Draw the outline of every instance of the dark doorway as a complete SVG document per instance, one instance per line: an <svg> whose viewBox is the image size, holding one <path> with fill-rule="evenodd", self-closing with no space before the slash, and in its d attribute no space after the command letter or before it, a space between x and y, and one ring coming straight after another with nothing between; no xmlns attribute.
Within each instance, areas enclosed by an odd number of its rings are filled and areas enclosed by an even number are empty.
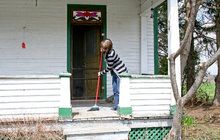
<svg viewBox="0 0 220 140"><path fill-rule="evenodd" d="M75 100L84 99L82 100L89 99L94 99L95 97L96 88L97 80L97 75L99 64L99 49L100 51L99 45L101 37L101 26L95 25L72 25L72 47L71 54L72 62L71 60L72 65L71 90L71 99Z"/></svg>

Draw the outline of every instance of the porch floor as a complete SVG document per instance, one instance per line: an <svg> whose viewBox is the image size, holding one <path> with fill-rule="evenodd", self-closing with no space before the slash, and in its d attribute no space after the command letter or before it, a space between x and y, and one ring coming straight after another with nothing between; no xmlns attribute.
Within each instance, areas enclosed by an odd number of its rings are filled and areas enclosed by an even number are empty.
<svg viewBox="0 0 220 140"><path fill-rule="evenodd" d="M119 115L118 115L117 111L112 110L113 103L107 103L104 101L99 101L97 105L99 106L99 110L97 111L87 111L94 106L94 100L93 100L85 101L72 101L73 120L73 121L88 120L108 120L119 119Z"/></svg>

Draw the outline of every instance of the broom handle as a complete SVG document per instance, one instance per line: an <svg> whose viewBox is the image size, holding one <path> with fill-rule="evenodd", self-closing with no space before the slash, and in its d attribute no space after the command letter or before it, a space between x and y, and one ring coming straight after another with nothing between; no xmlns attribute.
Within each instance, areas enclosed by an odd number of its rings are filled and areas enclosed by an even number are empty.
<svg viewBox="0 0 220 140"><path fill-rule="evenodd" d="M99 91L100 85L100 76L98 76L97 84L96 91L96 95L95 104L97 104ZM100 51L99 65L99 73L101 71L102 67L102 52Z"/></svg>

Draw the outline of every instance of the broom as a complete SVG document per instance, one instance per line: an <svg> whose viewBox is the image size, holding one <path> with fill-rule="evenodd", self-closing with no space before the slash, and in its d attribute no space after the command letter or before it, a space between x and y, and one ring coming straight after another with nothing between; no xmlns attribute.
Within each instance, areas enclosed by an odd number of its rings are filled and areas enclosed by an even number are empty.
<svg viewBox="0 0 220 140"><path fill-rule="evenodd" d="M95 103L94 106L93 106L87 111L98 111L99 110L99 106L97 106L98 97L99 93L100 85L100 76L98 76L97 84L96 91ZM100 51L99 65L99 71L101 71L102 67L102 52Z"/></svg>

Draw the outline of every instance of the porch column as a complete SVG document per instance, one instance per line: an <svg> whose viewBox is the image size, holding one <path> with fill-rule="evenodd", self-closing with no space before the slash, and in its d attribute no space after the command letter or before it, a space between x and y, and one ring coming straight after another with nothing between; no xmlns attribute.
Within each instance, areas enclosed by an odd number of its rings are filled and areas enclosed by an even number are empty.
<svg viewBox="0 0 220 140"><path fill-rule="evenodd" d="M61 73L59 76L61 80L60 98L59 113L59 118L62 119L72 119L72 109L71 105L70 92L70 78L71 74L69 73Z"/></svg>
<svg viewBox="0 0 220 140"><path fill-rule="evenodd" d="M179 26L178 9L178 1L176 0L168 0L168 55L169 55L177 51L180 46L179 30ZM176 74L176 78L178 86L179 92L181 95L181 70L180 55L175 61ZM176 103L173 95L172 93L171 108L171 114L173 109L175 112L175 109ZM170 73L169 74L170 76Z"/></svg>
<svg viewBox="0 0 220 140"><path fill-rule="evenodd" d="M119 102L119 106L118 113L121 115L131 115L132 113L132 111L130 99L130 77L131 77L130 75L126 73L127 74L122 74L118 75L120 76L120 87L119 91L120 89Z"/></svg>
<svg viewBox="0 0 220 140"><path fill-rule="evenodd" d="M146 11L144 12L140 15L141 17L141 74L148 74L148 70L147 67L148 69L147 63L148 65L147 60L147 45L148 47L147 42L147 20Z"/></svg>

